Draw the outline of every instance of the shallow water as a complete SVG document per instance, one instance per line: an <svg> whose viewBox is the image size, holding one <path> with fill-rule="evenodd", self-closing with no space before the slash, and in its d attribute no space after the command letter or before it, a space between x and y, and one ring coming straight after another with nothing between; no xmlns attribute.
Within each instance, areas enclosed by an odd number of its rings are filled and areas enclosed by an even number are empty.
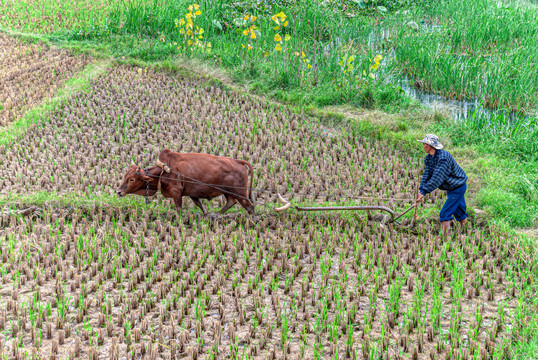
<svg viewBox="0 0 538 360"><path fill-rule="evenodd" d="M397 83L407 95L419 101L423 105L437 111L450 114L450 115L454 120L459 121L465 120L473 115L484 116L488 118L492 118L493 112L483 107L477 99L473 100L462 100L448 99L442 96L421 90L409 84L409 80L405 79Z"/></svg>
<svg viewBox="0 0 538 360"><path fill-rule="evenodd" d="M464 121L472 117L485 118L489 120L494 118L499 119L508 120L514 123L522 119L526 122L530 122L530 117L534 117L538 116L538 111L537 113L522 115L512 110L492 110L484 107L478 99L462 100L449 99L442 96L421 90L411 85L409 79L405 79L397 82L397 83L406 94L414 99L418 100L422 105L443 113L448 113L455 122Z"/></svg>
<svg viewBox="0 0 538 360"><path fill-rule="evenodd" d="M452 99L436 94L419 89L412 85L413 81L405 76L399 76L395 77L391 70L397 64L392 64L397 61L394 49L391 45L391 38L396 35L391 33L389 29L381 29L378 31L372 32L368 38L367 42L368 46L379 51L384 57L381 63L380 71L380 75L385 78L390 82L400 87L408 96L419 101L422 105L443 113L447 113L457 122L466 120L474 116L487 119L498 118L505 120L515 121L522 116L517 114L517 112L510 110L494 110L484 107L478 99L468 99L460 100ZM443 27L433 24L422 24L418 25L422 31L429 32L434 32L439 31ZM523 119L529 122L529 115L523 115ZM534 117L538 116L538 110L530 115Z"/></svg>

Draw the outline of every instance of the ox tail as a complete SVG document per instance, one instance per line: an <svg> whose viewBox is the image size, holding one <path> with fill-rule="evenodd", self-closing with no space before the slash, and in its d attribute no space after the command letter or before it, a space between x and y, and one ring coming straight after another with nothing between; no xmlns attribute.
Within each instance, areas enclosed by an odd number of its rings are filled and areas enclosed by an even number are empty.
<svg viewBox="0 0 538 360"><path fill-rule="evenodd" d="M242 164L248 167L250 175L250 181L248 197L250 201L254 204L254 199L253 201L252 194L253 182L254 172L252 164L250 162L243 160L235 160Z"/></svg>

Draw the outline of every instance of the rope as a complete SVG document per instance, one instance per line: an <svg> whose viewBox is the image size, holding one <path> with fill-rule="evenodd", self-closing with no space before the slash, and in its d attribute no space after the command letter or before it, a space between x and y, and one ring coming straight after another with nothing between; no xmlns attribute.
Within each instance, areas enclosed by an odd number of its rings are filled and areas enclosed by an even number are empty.
<svg viewBox="0 0 538 360"><path fill-rule="evenodd" d="M249 199L243 196L223 189L222 187L236 189L245 190L249 190L249 188L235 186L211 184L203 182L194 178L185 175L171 169L170 168L170 173L178 175L178 177L182 177L189 180L182 179L183 182L195 184L199 184L213 188L225 193L238 197L258 205L262 206L271 210L274 210L274 207L271 207L265 203ZM147 172L147 168L144 168L145 174L146 176L155 178L159 178L159 182L163 177L163 171L159 176L151 174ZM385 200L391 201L394 199L386 198L378 198L361 196L356 198L378 200ZM268 190L262 189L257 189L253 188L253 190L274 194L274 192ZM174 178L165 176L164 178L167 179L174 180ZM411 201L414 199L400 199L399 200ZM337 197L333 195L329 195L327 196ZM179 182L179 178L177 179Z"/></svg>
<svg viewBox="0 0 538 360"><path fill-rule="evenodd" d="M251 188L237 186L225 185L213 184L205 183L201 181L191 177L185 175L173 170L170 170L169 172L186 178L192 181L184 181L187 183L196 184L200 184L217 189L221 191L225 192L221 187L229 189L249 190ZM386 201L399 201L404 202L415 201L410 198L386 198L382 197L362 196L347 196L348 198L353 199L375 200ZM275 191L271 190L264 189L258 188L252 188L252 190L257 192L268 193L275 196ZM321 197L326 197L339 198L341 197L336 195L330 194L318 194L314 196ZM293 195L302 195L306 197L314 195L311 194L298 192L294 192ZM253 200L248 199L234 193L228 192L228 194L232 194L245 199L249 201L253 201ZM148 174L148 176L157 178L159 176ZM258 204L264 204L259 202L254 201L254 202ZM168 179L174 179L169 177L164 177Z"/></svg>

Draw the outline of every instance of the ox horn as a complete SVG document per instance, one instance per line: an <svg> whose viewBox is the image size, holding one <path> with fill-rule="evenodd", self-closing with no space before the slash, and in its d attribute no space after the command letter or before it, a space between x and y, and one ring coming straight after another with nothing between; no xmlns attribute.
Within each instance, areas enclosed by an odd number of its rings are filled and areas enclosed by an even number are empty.
<svg viewBox="0 0 538 360"><path fill-rule="evenodd" d="M278 193L277 194L279 201L283 203L284 205L281 207L280 207L273 209L277 212L281 212L287 209L291 206L291 203L289 202L285 199Z"/></svg>

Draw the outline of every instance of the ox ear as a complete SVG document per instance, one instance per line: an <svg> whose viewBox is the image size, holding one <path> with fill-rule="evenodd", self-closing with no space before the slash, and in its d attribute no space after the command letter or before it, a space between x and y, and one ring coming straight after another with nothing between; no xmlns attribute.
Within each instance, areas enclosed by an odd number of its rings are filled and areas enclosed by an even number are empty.
<svg viewBox="0 0 538 360"><path fill-rule="evenodd" d="M152 180L150 176L148 176L142 171L140 171L139 174L140 178L144 181L146 182L150 182Z"/></svg>

